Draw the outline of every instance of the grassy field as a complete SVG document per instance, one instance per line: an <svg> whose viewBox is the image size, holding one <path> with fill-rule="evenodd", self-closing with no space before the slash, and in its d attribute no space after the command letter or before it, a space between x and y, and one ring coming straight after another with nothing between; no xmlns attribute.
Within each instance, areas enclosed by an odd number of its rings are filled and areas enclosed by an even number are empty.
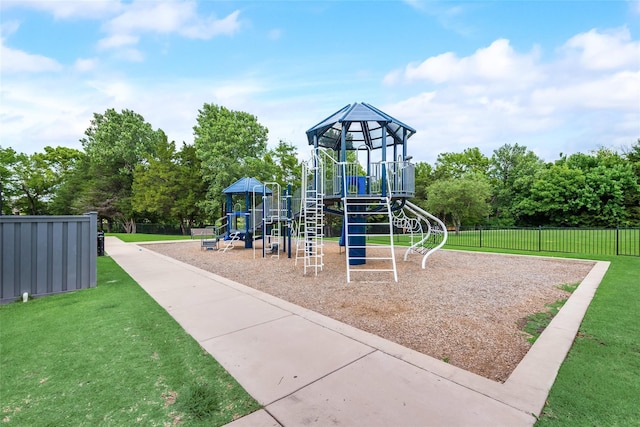
<svg viewBox="0 0 640 427"><path fill-rule="evenodd" d="M144 242L148 241L169 240L190 240L192 236L174 235L166 235L150 234L136 233L132 234L124 233L105 233L105 236L112 236L117 237L121 240L128 243L133 242Z"/></svg>
<svg viewBox="0 0 640 427"><path fill-rule="evenodd" d="M98 257L98 284L95 288L37 299L24 303L13 303L0 307L0 364L1 368L0 397L1 419L6 425L27 426L86 426L101 425L122 426L135 424L149 426L218 426L258 409L259 405L244 391L230 375L109 257Z"/></svg>
<svg viewBox="0 0 640 427"><path fill-rule="evenodd" d="M611 260L611 266L600 286L586 314L570 352L561 367L537 426L640 426L640 406L637 401L640 394L640 323L637 316L640 311L640 259L633 257L603 257L598 259Z"/></svg>

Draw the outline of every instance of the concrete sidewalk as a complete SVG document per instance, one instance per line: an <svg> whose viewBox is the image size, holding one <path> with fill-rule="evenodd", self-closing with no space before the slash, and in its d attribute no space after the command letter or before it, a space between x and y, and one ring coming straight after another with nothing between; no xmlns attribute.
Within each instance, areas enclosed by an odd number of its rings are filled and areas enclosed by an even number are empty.
<svg viewBox="0 0 640 427"><path fill-rule="evenodd" d="M127 244L114 237L107 237L105 246L108 254L190 333L265 408L232 423L232 427L322 425L375 426L531 426L540 412L560 366L573 341L583 316L608 266L607 262L598 262L506 382L497 383L308 310L213 274L145 249L143 244Z"/></svg>

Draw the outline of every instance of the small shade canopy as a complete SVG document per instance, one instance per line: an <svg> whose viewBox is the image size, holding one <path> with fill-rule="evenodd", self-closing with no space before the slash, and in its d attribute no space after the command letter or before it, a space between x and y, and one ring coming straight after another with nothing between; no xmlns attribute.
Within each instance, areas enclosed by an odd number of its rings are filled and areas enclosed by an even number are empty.
<svg viewBox="0 0 640 427"><path fill-rule="evenodd" d="M233 194L245 194L254 192L260 194L264 192L267 194L271 194L271 190L267 188L265 189L264 184L255 178L245 177L240 179L228 187L224 189L222 193L230 195Z"/></svg>
<svg viewBox="0 0 640 427"><path fill-rule="evenodd" d="M344 139L346 143L346 150L358 150L365 144L370 150L405 144L407 139L415 133L414 129L372 106L365 103L353 103L344 107L307 131L308 142L315 147L329 148L337 151L341 150L342 132L346 132Z"/></svg>

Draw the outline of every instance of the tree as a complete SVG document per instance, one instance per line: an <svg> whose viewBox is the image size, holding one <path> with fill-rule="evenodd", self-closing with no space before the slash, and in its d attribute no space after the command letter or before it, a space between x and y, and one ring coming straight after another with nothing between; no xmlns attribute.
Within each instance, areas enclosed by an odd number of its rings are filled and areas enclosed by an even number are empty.
<svg viewBox="0 0 640 427"><path fill-rule="evenodd" d="M54 148L46 146L43 153L36 153L29 155L23 153L17 154L13 152L8 183L13 198L12 204L15 211L32 215L42 215L50 213L50 205L57 191L82 154L79 150L63 147ZM9 157L9 152L5 152L5 156Z"/></svg>
<svg viewBox="0 0 640 427"><path fill-rule="evenodd" d="M280 140L278 144L273 150L269 150L266 157L267 163L273 165L273 175L270 181L275 181L284 189L288 184L292 184L293 189L300 187L301 173L301 163L297 156L297 148L293 144Z"/></svg>
<svg viewBox="0 0 640 427"><path fill-rule="evenodd" d="M203 177L209 185L206 201L202 204L207 214L214 217L218 211L224 214L224 201L222 190L237 180L245 176L255 177L261 180L264 174L270 171L264 167L264 158L267 153L267 128L258 123L257 118L249 113L230 110L224 107L205 103L197 118L197 124L194 128L194 140L197 156L201 161Z"/></svg>
<svg viewBox="0 0 640 427"><path fill-rule="evenodd" d="M13 170L15 166L17 153L11 147L3 148L0 145L0 215L12 213L12 203L15 192L14 184L12 180L13 174Z"/></svg>
<svg viewBox="0 0 640 427"><path fill-rule="evenodd" d="M564 165L552 165L537 173L527 193L514 208L515 213L523 223L530 225L580 226L579 218L576 214L582 206L582 195L585 190L585 180L584 173L580 170L572 169Z"/></svg>
<svg viewBox="0 0 640 427"><path fill-rule="evenodd" d="M553 164L537 173L530 187L525 190L525 195L515 207L522 221L536 225L613 227L627 224L629 196L640 194L640 189L631 164L618 154L608 149L600 149L591 154L577 153L568 157L564 156Z"/></svg>
<svg viewBox="0 0 640 427"><path fill-rule="evenodd" d="M498 222L508 225L513 225L515 221L513 210L522 197L523 191L531 185L536 172L545 167L544 162L534 153L524 146L516 145L505 144L494 151L489 163L488 175L494 188L493 207Z"/></svg>
<svg viewBox="0 0 640 427"><path fill-rule="evenodd" d="M424 207L427 199L427 189L432 182L433 184L433 169L431 165L425 162L419 162L415 164L415 202L420 206Z"/></svg>
<svg viewBox="0 0 640 427"><path fill-rule="evenodd" d="M89 164L88 171L91 178L91 182L83 199L88 209L97 211L100 217L123 222L126 232L135 232L135 221L131 198L134 172L137 165L154 155L157 145L165 138L163 130L155 130L146 122L142 116L130 110L123 110L120 114L113 109L109 109L103 114L94 113L94 117L81 142L85 150Z"/></svg>
<svg viewBox="0 0 640 427"><path fill-rule="evenodd" d="M461 178L466 174L471 173L483 175L487 174L489 164L489 160L477 147L465 149L462 153L440 153L437 158L435 165L434 174L436 179L446 179Z"/></svg>
<svg viewBox="0 0 640 427"><path fill-rule="evenodd" d="M178 178L178 167L175 161L176 154L174 141L170 143L165 139L157 145L155 155L148 158L146 162L136 165L132 187L132 206L134 211L141 214L148 213L157 215L162 222L170 222L172 218L171 211L180 193Z"/></svg>
<svg viewBox="0 0 640 427"><path fill-rule="evenodd" d="M640 192L626 194L626 204L628 211L628 216L631 224L635 226L640 226ZM624 151L623 156L631 165L633 170L636 182L640 185L640 138L629 149Z"/></svg>
<svg viewBox="0 0 640 427"><path fill-rule="evenodd" d="M183 143L181 152L176 152L174 142L169 143L165 140L158 145L155 157L150 157L147 163L138 165L134 175L132 199L132 204L135 211L142 214L151 214L163 222L178 222L184 235L186 228L192 226L196 220L200 219L200 209L197 205L199 201L203 200L206 193L206 186L200 174L201 169L199 160L195 157L195 147Z"/></svg>
<svg viewBox="0 0 640 427"><path fill-rule="evenodd" d="M204 221L204 211L200 206L200 202L205 200L207 192L207 186L202 176L202 170L201 161L197 158L195 146L183 143L182 149L177 153L178 175L180 194L173 207L172 212L173 216L180 218L182 224L192 227L195 223Z"/></svg>
<svg viewBox="0 0 640 427"><path fill-rule="evenodd" d="M65 175L52 200L50 207L50 213L54 215L78 215L87 212L89 204L85 201L85 197L89 194L89 190L92 180L89 171L89 163L87 157L84 153L80 152L81 156L78 159Z"/></svg>
<svg viewBox="0 0 640 427"><path fill-rule="evenodd" d="M439 180L430 185L427 190L428 198L426 204L427 209L433 212L442 213L449 216L450 214L456 229L456 233L458 233L463 222L468 223L479 220L490 212L491 208L488 200L491 195L491 187L487 179L483 175L470 173L461 178Z"/></svg>

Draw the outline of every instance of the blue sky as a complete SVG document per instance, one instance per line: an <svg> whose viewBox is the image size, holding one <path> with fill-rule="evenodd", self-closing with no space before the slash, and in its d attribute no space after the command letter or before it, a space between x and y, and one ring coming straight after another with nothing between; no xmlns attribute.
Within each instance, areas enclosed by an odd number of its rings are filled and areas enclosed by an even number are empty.
<svg viewBox="0 0 640 427"><path fill-rule="evenodd" d="M285 140L296 145L303 159L308 152L305 131L346 104L366 101L418 130L409 141L408 152L418 161L434 162L439 152L459 152L469 147L478 147L487 155L506 143L525 145L547 161L557 160L559 153L587 152L602 146L617 148L629 146L640 137L640 0L626 1L330 1L236 1L130 0L124 1L6 0L0 1L0 145L27 153L42 151L45 145L81 148L80 141L94 113L102 113L109 108L130 109L142 115L154 128L160 128L177 144L193 142L192 129L203 103L212 103L254 114L269 130L270 145Z"/></svg>

